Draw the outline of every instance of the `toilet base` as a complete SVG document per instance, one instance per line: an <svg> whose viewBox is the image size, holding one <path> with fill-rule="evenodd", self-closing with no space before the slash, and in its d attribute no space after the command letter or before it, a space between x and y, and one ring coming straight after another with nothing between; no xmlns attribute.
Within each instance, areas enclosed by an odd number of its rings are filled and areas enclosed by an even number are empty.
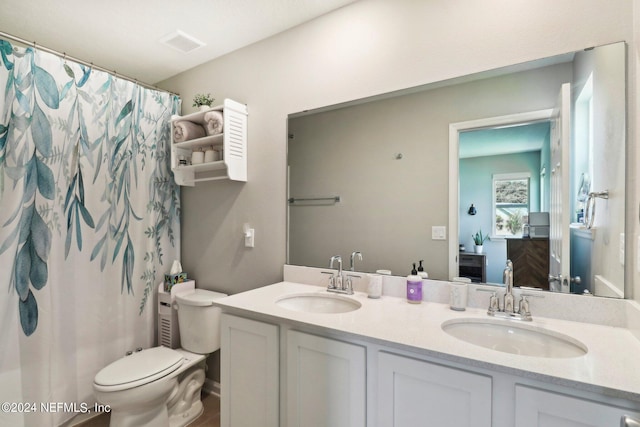
<svg viewBox="0 0 640 427"><path fill-rule="evenodd" d="M184 427L186 426L198 418L204 411L204 407L201 401L198 401L191 406L188 410L179 414L175 414L169 417L169 427Z"/></svg>
<svg viewBox="0 0 640 427"><path fill-rule="evenodd" d="M184 427L200 416L204 410L201 400L201 392L205 379L205 368L206 366L205 357L201 355L189 354L184 350L180 349L185 358L186 369L181 370L177 379L178 385L173 391L166 405L168 410L169 422L169 427Z"/></svg>
<svg viewBox="0 0 640 427"><path fill-rule="evenodd" d="M169 417L167 407L165 403L178 387L178 384L175 377L166 377L152 383L131 389L114 392L108 392L94 391L97 401L102 404L107 405L111 408L110 419L110 427L150 427L169 426Z"/></svg>

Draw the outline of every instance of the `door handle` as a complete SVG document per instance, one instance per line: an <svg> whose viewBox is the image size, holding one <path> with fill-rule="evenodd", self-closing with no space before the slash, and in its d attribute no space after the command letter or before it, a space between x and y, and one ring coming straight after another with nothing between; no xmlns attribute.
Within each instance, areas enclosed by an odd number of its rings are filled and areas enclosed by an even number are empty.
<svg viewBox="0 0 640 427"><path fill-rule="evenodd" d="M623 415L621 418L620 427L640 427L640 421L627 415Z"/></svg>

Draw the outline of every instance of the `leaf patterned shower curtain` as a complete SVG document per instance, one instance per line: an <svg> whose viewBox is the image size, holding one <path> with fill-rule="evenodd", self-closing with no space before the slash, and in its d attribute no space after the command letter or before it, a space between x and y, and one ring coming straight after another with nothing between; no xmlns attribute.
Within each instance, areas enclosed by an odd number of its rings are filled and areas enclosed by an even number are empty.
<svg viewBox="0 0 640 427"><path fill-rule="evenodd" d="M152 90L32 48L18 48L0 39L0 287L0 402L35 404L34 408L15 406L16 412L0 411L0 425L56 426L94 404L92 383L95 373L127 350L153 345L155 318L155 288L179 253L179 192L169 169L169 118L179 110L180 100L176 96ZM68 404L60 410L43 410L41 403Z"/></svg>

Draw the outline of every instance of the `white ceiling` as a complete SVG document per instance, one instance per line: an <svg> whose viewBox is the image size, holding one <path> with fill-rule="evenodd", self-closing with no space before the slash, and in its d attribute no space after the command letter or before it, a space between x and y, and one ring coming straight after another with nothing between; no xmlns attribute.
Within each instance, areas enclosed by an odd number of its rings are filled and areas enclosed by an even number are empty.
<svg viewBox="0 0 640 427"><path fill-rule="evenodd" d="M149 84L154 84L193 67L296 26L357 0L112 0L108 1L86 0L0 0L0 31L13 35L108 69ZM186 54L165 45L159 40L179 29L207 45Z"/></svg>

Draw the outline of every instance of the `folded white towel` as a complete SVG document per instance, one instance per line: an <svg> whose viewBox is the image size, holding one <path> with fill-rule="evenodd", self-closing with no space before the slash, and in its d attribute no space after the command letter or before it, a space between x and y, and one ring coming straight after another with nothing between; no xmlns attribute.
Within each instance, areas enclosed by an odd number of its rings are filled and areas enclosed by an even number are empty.
<svg viewBox="0 0 640 427"><path fill-rule="evenodd" d="M223 129L223 114L219 111L210 111L204 114L204 118L205 126L207 135L213 135L217 134L222 133Z"/></svg>
<svg viewBox="0 0 640 427"><path fill-rule="evenodd" d="M174 142L182 142L198 138L205 137L205 129L199 124L188 121L179 121L174 123Z"/></svg>

